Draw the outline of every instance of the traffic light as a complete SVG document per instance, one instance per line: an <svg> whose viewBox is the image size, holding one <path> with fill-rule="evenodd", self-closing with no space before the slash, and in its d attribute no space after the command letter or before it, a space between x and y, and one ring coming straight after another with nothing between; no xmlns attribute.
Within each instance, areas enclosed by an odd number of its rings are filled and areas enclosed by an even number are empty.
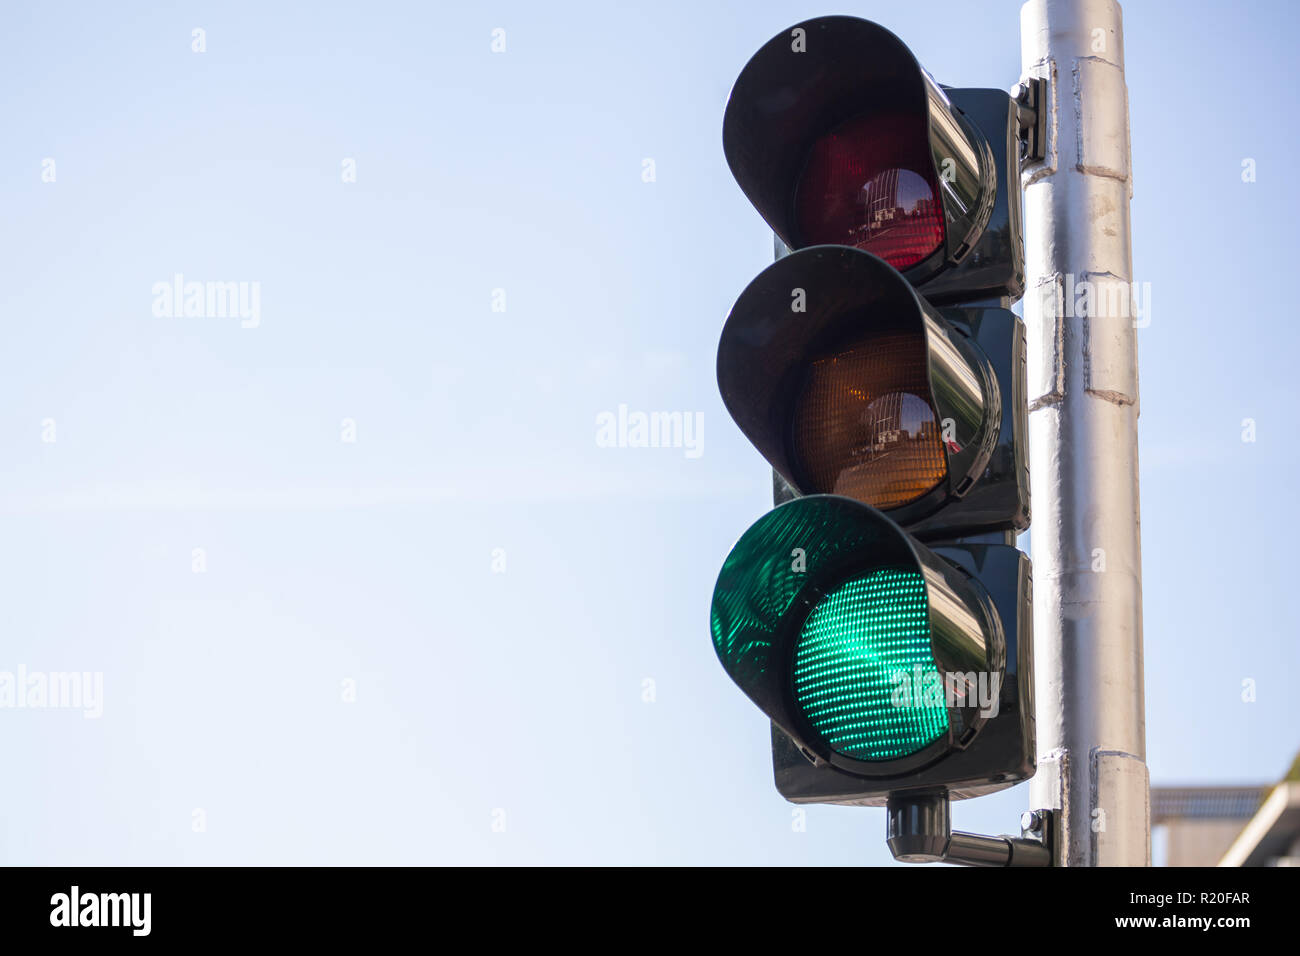
<svg viewBox="0 0 1300 956"><path fill-rule="evenodd" d="M773 467L777 506L745 532L726 559L713 594L711 625L715 650L729 676L770 719L777 790L790 801L885 805L893 795L940 794L956 799L1000 789L1033 775L1031 565L1013 539L1029 525L1024 328L1008 306L1023 293L1019 169L1026 127L1036 128L1027 104L994 89L946 89L936 84L897 38L876 24L847 16L809 20L774 38L749 61L736 82L724 116L724 150L736 181L777 236L778 258L743 290L722 330L717 377L723 400L740 429Z"/></svg>

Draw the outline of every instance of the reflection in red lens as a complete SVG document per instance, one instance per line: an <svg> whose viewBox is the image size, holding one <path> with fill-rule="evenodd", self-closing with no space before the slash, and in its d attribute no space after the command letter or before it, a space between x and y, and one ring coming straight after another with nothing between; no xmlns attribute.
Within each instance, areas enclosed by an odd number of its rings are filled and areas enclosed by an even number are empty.
<svg viewBox="0 0 1300 956"><path fill-rule="evenodd" d="M867 115L848 120L813 145L796 191L796 211L802 245L833 244L854 246L877 255L896 268L905 269L925 259L943 244L945 235L942 205L935 173L927 126L923 117Z"/></svg>

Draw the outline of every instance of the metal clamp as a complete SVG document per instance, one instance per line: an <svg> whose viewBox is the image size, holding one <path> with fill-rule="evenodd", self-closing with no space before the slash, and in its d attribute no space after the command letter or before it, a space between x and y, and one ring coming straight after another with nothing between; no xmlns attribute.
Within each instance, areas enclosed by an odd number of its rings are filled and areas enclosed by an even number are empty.
<svg viewBox="0 0 1300 956"><path fill-rule="evenodd" d="M1046 160L1047 105L1048 79L1039 77L1030 77L1020 85L1015 98L1019 127L1022 166Z"/></svg>
<svg viewBox="0 0 1300 956"><path fill-rule="evenodd" d="M1020 837L1004 836L996 837L951 830L949 797L946 791L909 791L890 795L887 804L887 844L896 860L915 863L944 862L961 865L999 867L1040 867L1053 865L1052 844L1054 828L1053 812L1049 810L1026 811L1021 818L1022 831Z"/></svg>

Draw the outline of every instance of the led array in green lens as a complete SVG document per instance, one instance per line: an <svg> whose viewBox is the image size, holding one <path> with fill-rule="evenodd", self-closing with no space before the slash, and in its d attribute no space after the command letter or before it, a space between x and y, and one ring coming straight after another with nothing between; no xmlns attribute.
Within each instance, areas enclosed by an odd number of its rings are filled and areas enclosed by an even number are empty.
<svg viewBox="0 0 1300 956"><path fill-rule="evenodd" d="M949 725L931 645L926 585L921 575L913 570L878 570L840 586L819 603L805 623L794 650L793 675L795 699L809 722L835 752L863 761L893 759L915 753L944 734Z"/></svg>

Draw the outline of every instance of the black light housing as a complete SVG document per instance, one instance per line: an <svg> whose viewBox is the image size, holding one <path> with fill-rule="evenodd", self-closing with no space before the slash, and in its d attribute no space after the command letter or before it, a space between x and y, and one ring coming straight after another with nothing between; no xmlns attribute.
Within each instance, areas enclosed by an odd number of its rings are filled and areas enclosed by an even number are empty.
<svg viewBox="0 0 1300 956"><path fill-rule="evenodd" d="M1013 540L1029 523L1025 333L1009 306L1024 293L1020 179L1021 132L1032 126L1041 146L1042 90L1023 108L1004 91L939 86L889 30L855 17L825 17L799 23L766 43L739 74L726 109L722 145L738 184L775 233L777 262L762 272L736 300L720 339L717 366L721 395L734 420L773 467L774 510L755 523L730 552L714 592L711 621L715 649L726 671L770 720L777 790L789 801L913 807L991 792L1032 776L1035 760L1030 562ZM940 674L999 682L992 714L958 694L917 702L894 690L935 680ZM934 855L898 842L896 852Z"/></svg>
<svg viewBox="0 0 1300 956"><path fill-rule="evenodd" d="M898 781L924 775L925 785L971 786L974 775L958 756L977 740L992 739L992 744L981 743L983 783L987 785L993 767L1000 788L1033 773L1033 719L1019 704L1033 693L1028 608L1019 601L1027 592L1028 560L1014 548L1000 545L975 545L934 551L914 540L876 510L841 496L815 495L791 501L759 519L738 541L718 577L712 608L712 630L719 659L733 680L770 718L793 749L795 760L777 775L778 786L786 797L825 800L827 786L883 800ZM919 678L913 688L903 652L906 635L897 629L867 634L853 608L852 583L882 578L911 580L914 587L911 642L931 677L975 674L985 690L996 688L995 705L980 700L972 686L960 700L948 694L923 706ZM857 597L862 609L908 620L897 583L884 586L870 598ZM847 696L834 694L837 675L863 662L876 681L869 689L855 683ZM809 636L828 615L833 620L830 638L808 648ZM863 646L837 655L836 649L857 639ZM804 766L816 772L801 777Z"/></svg>
<svg viewBox="0 0 1300 956"><path fill-rule="evenodd" d="M785 256L760 273L739 297L724 326L718 350L717 373L722 400L745 435L797 494L846 493L878 508L920 537L942 536L957 527L965 532L1024 529L1029 523L1028 471L1025 456L1026 401L1024 331L1017 316L1001 308L935 309L893 269L872 254L847 246L816 246ZM820 481L801 450L811 429L800 426L801 402L809 387L809 370L843 352L847 343L861 342L867 351L886 334L892 343L913 341L923 371L906 396L922 413L927 402L940 432L931 443L943 460L942 478L904 503L877 500ZM848 420L841 440L878 442L859 457L865 460L879 454L880 468L897 467L898 453L884 442L894 435L860 421ZM871 392L871 377L859 371L841 387Z"/></svg>
<svg viewBox="0 0 1300 956"><path fill-rule="evenodd" d="M896 211L881 196L908 192L899 182L900 174L933 189L933 199L941 208L942 240L917 262L908 257L901 270L913 285L938 280L926 294L933 299L980 290L993 297L1022 295L1024 282L1023 256L1013 238L1020 235L1016 103L1002 90L950 90L937 85L898 37L877 24L851 17L837 16L808 20L769 40L751 59L736 80L724 115L723 144L729 166L743 191L784 244L795 251L819 242L848 240L810 236L799 207L816 203L817 197L799 196L799 187L820 144L852 122L871 145L873 123L901 169L881 168L877 176L861 184L864 230L894 219Z"/></svg>

